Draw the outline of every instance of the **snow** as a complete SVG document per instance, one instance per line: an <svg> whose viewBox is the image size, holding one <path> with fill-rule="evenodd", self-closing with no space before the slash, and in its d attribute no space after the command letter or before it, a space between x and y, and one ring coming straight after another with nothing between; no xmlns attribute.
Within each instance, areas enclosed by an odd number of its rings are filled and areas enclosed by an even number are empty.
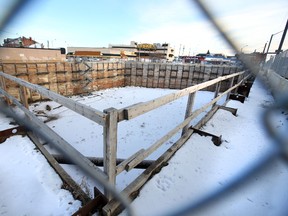
<svg viewBox="0 0 288 216"><path fill-rule="evenodd" d="M220 109L202 130L222 136L223 142L220 147L214 146L210 138L194 134L187 142L175 155L164 168L143 187L138 197L133 201L132 205L137 215L162 215L182 207L196 200L211 190L223 187L236 175L252 164L259 157L273 148L273 142L267 135L260 117L264 110L273 102L273 98L257 81L253 86L249 97L244 104L230 100L227 106L237 108L237 117L226 111ZM74 200L69 192L61 188L62 181L27 137L15 136L8 139L0 145L0 191L0 215L70 215L80 207L80 201ZM287 167L279 161L273 164L267 173L254 178L250 185L234 193L227 199L215 207L207 209L199 215L284 215L284 205L288 199L288 189L284 185L288 175ZM183 120L187 101L187 96L129 121L120 122L118 126L118 135L117 158L126 158L142 148L146 148L159 139ZM32 104L29 109L46 121L48 116L56 118L46 123L85 156L102 157L103 153L102 127L54 102L50 101ZM85 97L72 97L72 99L90 106L101 111L111 107L119 109L140 102L144 102L175 91L167 89L151 89L136 87L116 88L95 92ZM84 191L93 194L94 181L86 177L73 165L62 165L67 172L80 184ZM122 190L144 170L134 169L129 172L124 172L117 176L117 188ZM194 110L213 99L214 93L202 91L196 94ZM179 133L164 144L157 152L151 155L146 159L155 159L171 146L180 137ZM0 114L0 130L11 128L10 119ZM288 122L283 113L275 122L276 127L283 128ZM51 153L57 151L49 146L45 145Z"/></svg>
<svg viewBox="0 0 288 216"><path fill-rule="evenodd" d="M0 176L0 189L1 193L0 198L0 215L70 215L76 211L81 205L80 201L74 200L71 194L66 190L61 189L62 183L61 179L49 165L44 157L35 148L35 147L27 137L15 136L10 138L4 143L0 145Z"/></svg>

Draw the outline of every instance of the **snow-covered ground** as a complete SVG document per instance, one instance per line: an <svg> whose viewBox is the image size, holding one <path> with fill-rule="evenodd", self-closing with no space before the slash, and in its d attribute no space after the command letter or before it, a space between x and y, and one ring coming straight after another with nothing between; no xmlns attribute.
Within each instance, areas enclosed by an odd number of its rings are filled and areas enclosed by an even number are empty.
<svg viewBox="0 0 288 216"><path fill-rule="evenodd" d="M195 134L188 141L175 155L166 167L143 187L138 198L131 204L137 215L163 215L194 201L211 189L216 189L225 185L233 176L241 171L264 153L272 148L272 142L264 131L260 116L263 111L273 102L273 98L257 81L253 86L249 97L244 104L233 101L229 102L227 106L238 108L238 117L220 109L202 130L222 136L223 144L219 147L214 146L209 137L202 137ZM61 180L27 137L15 136L8 139L0 145L0 215L70 215L80 207L80 201L75 201L68 191L61 189ZM288 190L285 186L285 181L288 176L288 170L281 162L272 165L268 173L256 177L250 186L232 195L223 203L215 208L208 209L198 215L283 215L288 197ZM182 121L186 107L187 97L185 97L127 122L123 121L119 126L117 157L126 158L142 148L146 148ZM46 124L62 136L85 156L102 157L103 153L102 127L87 119L53 102L34 103L29 107L39 116L52 116L58 119ZM109 107L122 108L140 102L144 102L175 91L176 90L152 89L133 87L111 89L96 92L86 97L73 97L73 99L103 111ZM91 195L94 182L82 174L72 165L63 165L64 169ZM123 189L143 170L135 169L128 173L124 172L117 177L117 189ZM198 92L195 103L195 109L211 100L214 94L210 92ZM154 154L147 159L154 159L166 150L179 137L179 133L166 143ZM9 124L12 120L0 114L0 130L14 127ZM281 127L287 125L287 119L283 118L276 122ZM54 149L49 148L53 153Z"/></svg>

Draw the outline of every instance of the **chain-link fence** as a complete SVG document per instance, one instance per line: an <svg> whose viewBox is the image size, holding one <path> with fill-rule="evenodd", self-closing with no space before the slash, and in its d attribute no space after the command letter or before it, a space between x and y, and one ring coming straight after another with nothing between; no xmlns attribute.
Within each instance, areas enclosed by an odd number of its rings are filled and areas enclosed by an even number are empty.
<svg viewBox="0 0 288 216"><path fill-rule="evenodd" d="M211 204L212 200L218 199L227 194L231 192L235 187L244 185L251 180L251 176L255 176L257 173L261 172L266 169L269 164L276 158L284 158L287 163L288 153L288 141L286 133L278 133L272 125L271 121L271 117L272 113L276 110L288 110L288 100L287 95L284 94L284 97L272 106L263 116L263 121L268 131L275 141L276 145L275 151L271 152L267 155L263 155L263 157L252 166L248 169L246 173L242 173L239 177L225 187L220 190L210 194L197 202L193 203L185 208L184 207L179 211L172 212L170 215L183 215L192 214L196 210L201 209L205 206ZM274 71L286 79L288 78L288 50L279 54L272 59L271 59L264 65L264 69L269 69ZM221 33L222 36L226 41L235 51L239 53L240 51L239 47L235 43L228 35L224 33L223 29L218 24L210 12L208 8L203 5L200 1L195 0L201 10L206 16L217 30ZM0 29L4 28L12 16L23 6L26 1L18 1L8 14L0 23ZM250 69L252 73L256 74L258 73L249 62L244 61L245 65ZM123 205L127 208L129 208L129 206L126 202L122 200ZM117 194L109 185L105 187ZM120 199L121 201L121 195L119 194Z"/></svg>

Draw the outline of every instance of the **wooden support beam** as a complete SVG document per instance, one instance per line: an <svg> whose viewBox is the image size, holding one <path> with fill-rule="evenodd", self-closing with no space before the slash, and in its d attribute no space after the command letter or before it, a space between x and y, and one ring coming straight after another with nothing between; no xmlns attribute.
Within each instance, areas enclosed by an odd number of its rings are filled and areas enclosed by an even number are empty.
<svg viewBox="0 0 288 216"><path fill-rule="evenodd" d="M229 100L230 99L240 101L242 103L246 102L245 101L245 96L238 94L230 94Z"/></svg>
<svg viewBox="0 0 288 216"><path fill-rule="evenodd" d="M233 85L235 77L232 77L229 84L229 90ZM230 90L227 94L226 99L227 102L230 98L231 91Z"/></svg>
<svg viewBox="0 0 288 216"><path fill-rule="evenodd" d="M6 92L7 92L6 83L5 79L3 78L5 77L0 76L0 88L1 88ZM8 105L11 105L11 101L6 97L4 97L4 99Z"/></svg>
<svg viewBox="0 0 288 216"><path fill-rule="evenodd" d="M94 198L85 205L83 206L77 211L71 216L85 216L92 215L97 212L101 214L98 215L101 215L102 208L106 205L108 201L106 197L95 187L94 188Z"/></svg>
<svg viewBox="0 0 288 216"><path fill-rule="evenodd" d="M214 96L214 98L217 98L221 87L221 82L218 82L216 85ZM214 106L212 107L216 106L216 101L212 106Z"/></svg>
<svg viewBox="0 0 288 216"><path fill-rule="evenodd" d="M104 159L104 171L108 178L108 182L112 185L115 186L116 182L116 169L117 147L117 137L118 115L118 110L114 108L110 108L103 111L107 115L104 127L103 128L103 145L104 153L103 151ZM113 198L111 193L105 190L105 196L110 200Z"/></svg>
<svg viewBox="0 0 288 216"><path fill-rule="evenodd" d="M25 108L29 109L28 99L27 95L26 88L22 86L20 86L19 91L20 99Z"/></svg>
<svg viewBox="0 0 288 216"><path fill-rule="evenodd" d="M219 106L219 108L230 112L235 116L237 116L237 109L229 107L223 106Z"/></svg>
<svg viewBox="0 0 288 216"><path fill-rule="evenodd" d="M202 130L191 127L191 130L192 128L194 132L199 134L201 136L211 136L212 138L212 142L215 144L213 145L220 146L222 142L222 136L218 136L204 131Z"/></svg>
<svg viewBox="0 0 288 216"><path fill-rule="evenodd" d="M184 119L188 118L192 113L192 111L194 104L196 93L196 92L194 93L190 93L188 97L187 104L186 108L185 117ZM190 122L183 128L182 132L182 136L183 135L187 132Z"/></svg>
<svg viewBox="0 0 288 216"><path fill-rule="evenodd" d="M19 127L15 127L0 131L0 144L6 141L6 139L12 136L17 135L26 135L26 131L25 127L21 126L17 126Z"/></svg>

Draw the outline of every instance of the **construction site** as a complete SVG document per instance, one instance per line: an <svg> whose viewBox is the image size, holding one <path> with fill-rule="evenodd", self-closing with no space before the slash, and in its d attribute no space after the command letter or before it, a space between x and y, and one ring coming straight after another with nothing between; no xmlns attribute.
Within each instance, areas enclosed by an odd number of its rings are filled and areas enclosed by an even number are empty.
<svg viewBox="0 0 288 216"><path fill-rule="evenodd" d="M68 55L64 49L51 49L23 47L24 42L30 46L36 42L29 38L23 38L23 43L18 44L20 40L5 40L6 46L0 48L0 165L1 215L119 215L271 215L286 215L288 211L286 204L288 197L286 182L288 177L287 160L287 147L288 109L287 105L288 77L288 51L282 48L288 26L288 20L279 47L273 54L268 52L272 37L266 52L266 43L262 53L245 54L231 44L236 51L239 64L172 63L175 53L169 43L153 44L132 42L126 46L115 44L101 50L79 47L68 47ZM117 56L116 60L107 61L106 56ZM224 35L220 26L214 23L216 29ZM267 54L275 55L267 62Z"/></svg>

